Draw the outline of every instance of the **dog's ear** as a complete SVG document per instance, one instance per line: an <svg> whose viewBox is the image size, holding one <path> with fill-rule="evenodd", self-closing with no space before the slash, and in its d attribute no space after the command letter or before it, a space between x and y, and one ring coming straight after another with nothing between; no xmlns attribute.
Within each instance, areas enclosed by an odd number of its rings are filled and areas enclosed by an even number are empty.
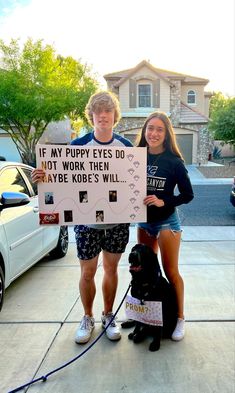
<svg viewBox="0 0 235 393"><path fill-rule="evenodd" d="M136 244L132 247L131 252L133 252L137 250L137 249L142 245L138 243Z"/></svg>
<svg viewBox="0 0 235 393"><path fill-rule="evenodd" d="M141 257L138 251L135 249L134 251L133 249L129 255L129 263L132 265L137 265L141 264Z"/></svg>
<svg viewBox="0 0 235 393"><path fill-rule="evenodd" d="M153 250L152 248L146 245L142 245L143 247L142 249L144 257L145 260L148 261L148 268L152 269L151 270L156 272L157 271L161 276L161 270L157 255ZM147 265L145 265L146 267L147 269Z"/></svg>

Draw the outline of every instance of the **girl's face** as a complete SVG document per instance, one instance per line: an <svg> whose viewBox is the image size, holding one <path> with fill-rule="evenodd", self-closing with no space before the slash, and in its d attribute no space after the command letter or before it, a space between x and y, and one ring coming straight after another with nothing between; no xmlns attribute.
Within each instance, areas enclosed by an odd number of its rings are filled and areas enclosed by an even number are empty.
<svg viewBox="0 0 235 393"><path fill-rule="evenodd" d="M165 125L162 120L156 117L153 117L147 124L145 134L145 138L147 143L149 147L150 152L155 153L160 153L164 151L165 150L163 144L165 140L166 136L166 130Z"/></svg>

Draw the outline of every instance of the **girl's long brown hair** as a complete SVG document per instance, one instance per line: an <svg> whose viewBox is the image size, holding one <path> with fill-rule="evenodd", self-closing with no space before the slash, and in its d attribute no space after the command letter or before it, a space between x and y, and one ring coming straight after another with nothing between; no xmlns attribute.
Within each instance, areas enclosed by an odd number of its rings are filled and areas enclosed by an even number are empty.
<svg viewBox="0 0 235 393"><path fill-rule="evenodd" d="M164 123L166 131L166 136L165 140L163 144L165 150L171 152L183 160L184 160L176 141L176 137L170 120L166 114L163 112L157 111L150 114L145 121L144 125L143 125L139 141L137 145L139 147L144 147L148 146L147 142L145 138L146 129L149 121L154 118L158 118L159 119Z"/></svg>

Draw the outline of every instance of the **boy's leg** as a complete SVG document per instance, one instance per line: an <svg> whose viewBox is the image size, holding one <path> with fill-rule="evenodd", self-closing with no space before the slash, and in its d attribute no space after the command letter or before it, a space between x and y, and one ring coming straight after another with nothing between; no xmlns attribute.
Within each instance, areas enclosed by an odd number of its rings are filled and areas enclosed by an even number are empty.
<svg viewBox="0 0 235 393"><path fill-rule="evenodd" d="M79 284L79 288L82 302L84 310L84 315L94 316L93 315L93 309L92 309L95 296L96 292L95 281L94 279L97 268L98 260L98 256L95 257L89 260L80 260L81 272L81 274Z"/></svg>
<svg viewBox="0 0 235 393"><path fill-rule="evenodd" d="M79 284L81 299L84 310L84 315L78 328L76 332L75 339L76 343L81 344L88 342L91 337L95 324L95 320L93 317L93 304L96 291L94 277L97 269L98 255L92 259L88 260L80 260L81 270L81 274Z"/></svg>
<svg viewBox="0 0 235 393"><path fill-rule="evenodd" d="M75 341L80 344L88 342L90 338L95 325L95 321L93 317L93 304L96 291L95 282L95 275L97 268L99 254L101 250L100 244L102 236L102 232L93 229L83 225L74 226L77 248L77 253L80 261L81 271L79 286L81 298L84 310L84 315L76 332Z"/></svg>
<svg viewBox="0 0 235 393"><path fill-rule="evenodd" d="M103 327L107 328L106 333L107 337L111 340L119 340L121 337L120 331L118 326L113 318L113 306L116 294L118 282L118 264L120 260L122 253L124 252L129 239L129 224L121 224L105 231L105 236L104 241L102 245L103 251L103 264L104 272L102 288L103 292L104 310L101 318ZM111 318L112 320L110 325Z"/></svg>
<svg viewBox="0 0 235 393"><path fill-rule="evenodd" d="M121 253L115 254L110 253L106 251L103 251L103 263L104 273L102 286L104 305L104 314L106 314L113 311L113 304L115 299L118 282L118 271L117 273L118 264L122 254Z"/></svg>

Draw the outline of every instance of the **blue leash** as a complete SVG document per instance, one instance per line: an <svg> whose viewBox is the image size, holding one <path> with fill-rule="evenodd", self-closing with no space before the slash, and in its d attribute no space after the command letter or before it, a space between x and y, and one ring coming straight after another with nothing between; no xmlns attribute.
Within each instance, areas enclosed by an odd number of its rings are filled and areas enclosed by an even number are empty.
<svg viewBox="0 0 235 393"><path fill-rule="evenodd" d="M87 351L93 347L97 341L101 338L116 316L122 305L126 297L131 286L131 284L129 284L128 288L119 306L111 319L108 324L92 343L82 352L77 356L72 359L59 367L51 371L44 376L42 376L16 388L8 392L9 393L14 393L19 391L37 382L41 381L46 382L49 376L61 370L74 362L84 355Z"/></svg>

